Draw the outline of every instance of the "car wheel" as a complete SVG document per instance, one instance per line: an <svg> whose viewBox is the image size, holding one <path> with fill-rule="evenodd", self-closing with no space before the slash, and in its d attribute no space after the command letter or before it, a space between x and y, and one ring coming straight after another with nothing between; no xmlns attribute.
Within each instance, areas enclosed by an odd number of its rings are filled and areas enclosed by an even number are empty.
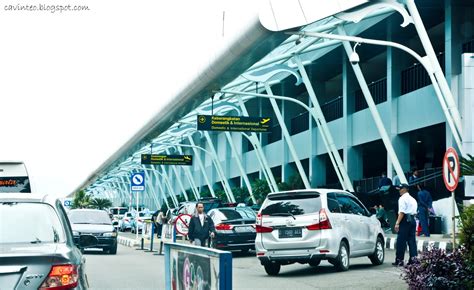
<svg viewBox="0 0 474 290"><path fill-rule="evenodd" d="M264 267L267 274L271 276L275 276L279 274L281 267L281 265L276 263L267 263L269 264L265 264Z"/></svg>
<svg viewBox="0 0 474 290"><path fill-rule="evenodd" d="M108 253L114 255L117 253L117 247L118 247L117 243L109 249Z"/></svg>
<svg viewBox="0 0 474 290"><path fill-rule="evenodd" d="M383 264L385 255L384 250L384 243L382 238L378 236L377 240L375 250L373 254L369 256L369 258L371 261L373 265L379 265Z"/></svg>
<svg viewBox="0 0 474 290"><path fill-rule="evenodd" d="M320 265L321 261L320 259L316 260L313 260L309 262L309 265L312 267L316 267Z"/></svg>
<svg viewBox="0 0 474 290"><path fill-rule="evenodd" d="M346 242L342 240L339 250L338 255L335 260L334 266L336 267L337 271L347 271L349 268L350 263L349 248Z"/></svg>

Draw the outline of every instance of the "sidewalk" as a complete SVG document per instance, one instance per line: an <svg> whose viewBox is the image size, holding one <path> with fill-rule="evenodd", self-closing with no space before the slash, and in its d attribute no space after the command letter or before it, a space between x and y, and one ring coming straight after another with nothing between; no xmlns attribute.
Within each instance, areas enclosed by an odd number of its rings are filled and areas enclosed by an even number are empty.
<svg viewBox="0 0 474 290"><path fill-rule="evenodd" d="M119 232L119 234L117 238L118 243L125 246L133 248L134 247L140 247L142 235L140 233L138 236L138 241L136 238L136 234L133 234L129 232ZM154 236L153 245L153 250L158 251L159 249L161 240L156 237L156 235ZM144 238L144 248L146 249L150 249L151 242L148 235L147 234ZM177 237L177 242L179 243L181 242L180 237Z"/></svg>
<svg viewBox="0 0 474 290"><path fill-rule="evenodd" d="M432 247L442 249L447 251L451 251L453 249L452 238L446 237L443 235L433 235L433 234L428 237L416 237L417 245L418 252L426 251L428 249ZM386 234L386 249L396 250L396 242L397 234ZM458 240L455 241L458 243Z"/></svg>
<svg viewBox="0 0 474 290"><path fill-rule="evenodd" d="M431 247L442 249L450 252L453 248L452 239L448 238L443 235L432 235L429 237L416 237L418 253L419 252L425 251ZM136 240L136 235L128 232L120 232L117 239L119 244L129 247L140 247L141 239L141 235L138 236L138 240ZM392 250L396 250L396 239L397 235L393 234L386 234L386 249ZM158 251L160 246L160 241L155 234L153 246L153 250ZM144 239L144 248L149 249L151 244L148 235ZM181 242L178 238L177 242Z"/></svg>

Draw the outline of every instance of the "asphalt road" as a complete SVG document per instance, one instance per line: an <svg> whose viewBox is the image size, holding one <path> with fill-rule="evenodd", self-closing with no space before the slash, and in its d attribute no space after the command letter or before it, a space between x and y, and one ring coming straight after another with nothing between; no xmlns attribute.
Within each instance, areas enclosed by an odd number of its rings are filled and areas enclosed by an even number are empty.
<svg viewBox="0 0 474 290"><path fill-rule="evenodd" d="M372 266L368 258L351 259L351 267L349 271L341 273L335 272L333 266L324 261L316 269L306 265L296 264L282 267L280 275L276 277L267 276L263 268L253 254L244 256L236 254L233 260L234 271L233 280L233 289L289 289L293 290L316 289L407 289L407 285L400 277L400 270L392 267L391 263L394 259L394 251L387 250L385 262L382 266ZM92 289L164 289L164 258L120 245L117 255L109 255L93 251L86 251L88 280Z"/></svg>

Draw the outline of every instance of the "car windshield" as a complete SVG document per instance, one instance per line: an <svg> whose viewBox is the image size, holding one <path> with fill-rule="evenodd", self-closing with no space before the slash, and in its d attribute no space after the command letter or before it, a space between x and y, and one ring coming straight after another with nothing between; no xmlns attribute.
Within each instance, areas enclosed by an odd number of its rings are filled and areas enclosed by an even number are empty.
<svg viewBox="0 0 474 290"><path fill-rule="evenodd" d="M112 213L114 215L124 215L127 211L129 209L125 208L112 208L111 210L110 208L110 213Z"/></svg>
<svg viewBox="0 0 474 290"><path fill-rule="evenodd" d="M319 194L315 193L293 193L289 194L280 194L267 198L262 206L261 215L279 216L292 216L308 214L318 212L321 208L321 200Z"/></svg>
<svg viewBox="0 0 474 290"><path fill-rule="evenodd" d="M78 211L71 211L69 214L69 218L71 223L76 224L112 224L111 220L108 214L104 211L92 211L88 210L84 211L80 210Z"/></svg>
<svg viewBox="0 0 474 290"><path fill-rule="evenodd" d="M251 219L256 219L256 216L255 211L250 208L246 207L237 207L236 209L242 217L242 218Z"/></svg>
<svg viewBox="0 0 474 290"><path fill-rule="evenodd" d="M65 242L65 233L58 216L53 207L47 204L39 203L5 203L0 203L0 244L21 243L31 243L35 244L42 243L60 243Z"/></svg>

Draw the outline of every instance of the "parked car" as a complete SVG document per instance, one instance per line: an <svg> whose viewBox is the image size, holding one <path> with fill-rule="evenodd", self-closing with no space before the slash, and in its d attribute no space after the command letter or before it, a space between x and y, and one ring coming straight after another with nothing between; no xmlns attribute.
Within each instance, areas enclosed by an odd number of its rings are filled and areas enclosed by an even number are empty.
<svg viewBox="0 0 474 290"><path fill-rule="evenodd" d="M111 217L113 226L117 229L119 229L120 223L120 221L128 210L128 208L124 207L113 207L109 208L109 213L113 216Z"/></svg>
<svg viewBox="0 0 474 290"><path fill-rule="evenodd" d="M131 220L131 232L136 234L137 228L138 225L138 233L141 233L144 228L147 221L150 221L151 223L151 216L149 212L139 212L138 214L138 218L137 216L133 216Z"/></svg>
<svg viewBox="0 0 474 290"><path fill-rule="evenodd" d="M316 190L301 190L272 193L267 196L258 214L256 227L257 235L255 243L258 258L268 275L277 275L282 265L286 265L294 263L308 263L312 266L318 266L321 260L327 260L340 271L349 270L350 258L368 256L374 265L381 265L384 260L384 233L379 222L354 195L345 191L328 189L318 189Z"/></svg>
<svg viewBox="0 0 474 290"><path fill-rule="evenodd" d="M168 211L168 214L172 214L173 223L179 215L184 214L188 214L193 215L195 212L197 202L195 201L190 201L188 202L184 202L180 203L179 207ZM202 198L198 201L203 203L204 207L204 211L207 213L211 210L217 208L225 206L226 205L221 202L221 200L217 198L213 198L209 197L210 198Z"/></svg>
<svg viewBox="0 0 474 290"><path fill-rule="evenodd" d="M88 289L88 285L85 268L85 261L79 248L93 246L99 241L91 235L83 235L74 243L72 231L68 218L60 200L52 197L38 194L12 193L2 193L0 197L0 289Z"/></svg>
<svg viewBox="0 0 474 290"><path fill-rule="evenodd" d="M108 252L110 254L117 254L117 231L113 226L109 216L107 212L103 210L89 209L73 209L68 214L73 231L74 239L77 241L82 234L89 234L94 236L98 239L98 243L93 248L101 248L104 252Z"/></svg>
<svg viewBox="0 0 474 290"><path fill-rule="evenodd" d="M132 212L126 212L122 218L119 222L119 226L118 227L121 232L124 232L131 229L131 224L133 216Z"/></svg>
<svg viewBox="0 0 474 290"><path fill-rule="evenodd" d="M216 236L212 243L214 248L225 250L240 250L246 254L250 249L254 249L255 245L256 231L255 232L256 213L249 207L229 207L227 208L223 208L213 209L208 212L208 214L212 219L214 223L216 231Z"/></svg>

